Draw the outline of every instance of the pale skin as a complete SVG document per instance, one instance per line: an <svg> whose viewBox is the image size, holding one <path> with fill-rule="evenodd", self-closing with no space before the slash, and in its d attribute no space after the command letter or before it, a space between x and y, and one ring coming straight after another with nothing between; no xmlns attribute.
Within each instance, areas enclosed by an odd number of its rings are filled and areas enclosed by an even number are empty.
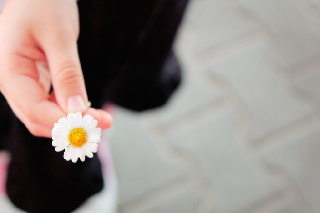
<svg viewBox="0 0 320 213"><path fill-rule="evenodd" d="M61 117L65 117L70 112L80 111L84 114L91 114L98 122L100 127L103 129L110 127L112 123L112 118L108 113L100 109L88 108L88 99L77 50L77 41L79 34L78 8L75 0L6 0L4 8L0 18L0 91L5 97L14 113L25 125L33 135L41 137L51 137L51 131L54 125ZM49 94L50 84L54 87L54 92Z"/></svg>

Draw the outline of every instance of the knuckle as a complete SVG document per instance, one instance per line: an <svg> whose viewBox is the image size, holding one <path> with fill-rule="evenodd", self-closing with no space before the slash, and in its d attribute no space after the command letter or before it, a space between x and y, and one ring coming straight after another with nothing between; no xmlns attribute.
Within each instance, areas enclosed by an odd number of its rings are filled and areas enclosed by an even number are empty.
<svg viewBox="0 0 320 213"><path fill-rule="evenodd" d="M69 85L76 81L82 80L82 76L81 72L77 71L80 69L78 67L74 66L68 66L59 70L54 77L54 80L60 84L63 85Z"/></svg>

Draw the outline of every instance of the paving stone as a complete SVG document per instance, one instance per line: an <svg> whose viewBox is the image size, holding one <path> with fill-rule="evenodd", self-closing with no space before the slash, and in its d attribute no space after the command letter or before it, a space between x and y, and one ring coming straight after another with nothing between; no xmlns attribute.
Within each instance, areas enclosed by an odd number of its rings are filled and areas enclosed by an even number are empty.
<svg viewBox="0 0 320 213"><path fill-rule="evenodd" d="M291 199L286 200L276 204L277 205L273 205L266 209L261 209L256 211L256 213L301 213L301 212L295 205L295 200L291 198Z"/></svg>
<svg viewBox="0 0 320 213"><path fill-rule="evenodd" d="M195 31L197 35L197 51L202 51L206 49L220 44L238 36L248 33L249 31L253 29L252 25L241 17L236 14L228 4L228 2L224 0L202 0L200 1L192 1L189 7L189 10L186 17L186 21L194 26Z"/></svg>
<svg viewBox="0 0 320 213"><path fill-rule="evenodd" d="M300 199L306 202L309 208L304 212L315 213L320 212L320 205L319 201L320 193L320 166L319 168L320 156L319 154L320 146L319 140L320 136L320 124L299 131L293 132L286 137L274 142L274 145L267 149L262 153L262 157L267 163L277 167L279 171L289 179L295 187L296 192L300 195Z"/></svg>
<svg viewBox="0 0 320 213"><path fill-rule="evenodd" d="M263 27L276 42L277 55L274 55L284 67L290 67L320 53L320 43L319 36L315 33L304 14L302 1L298 0L258 0L260 1L252 0L238 0L244 8L256 15L253 21L259 21L260 18L264 25Z"/></svg>
<svg viewBox="0 0 320 213"><path fill-rule="evenodd" d="M252 204L272 195L273 193L277 193L282 187L277 179L270 177L263 172L250 156L248 151L243 143L242 139L237 137L237 129L241 123L237 115L232 108L228 108L214 114L208 115L208 117L202 120L196 121L188 126L172 134L170 138L171 144L177 149L190 154L194 156L199 166L199 170L207 179L214 198L212 201L212 212L218 212L231 213L240 211Z"/></svg>
<svg viewBox="0 0 320 213"><path fill-rule="evenodd" d="M314 5L316 5L320 4L320 0L309 0L309 4L310 3Z"/></svg>
<svg viewBox="0 0 320 213"><path fill-rule="evenodd" d="M196 188L189 185L182 189L177 190L172 193L168 193L160 199L151 201L147 203L140 209L135 211L129 210L124 213L193 213L197 212L197 210L199 206L200 200L199 195Z"/></svg>
<svg viewBox="0 0 320 213"><path fill-rule="evenodd" d="M280 206L279 208L271 210L272 211L268 211L268 213L299 213L299 211L292 206L283 205L285 206Z"/></svg>
<svg viewBox="0 0 320 213"><path fill-rule="evenodd" d="M298 101L292 96L288 90L289 85L276 73L280 71L270 65L270 59L262 43L256 42L258 43L248 46L244 49L226 57L209 65L212 73L220 76L226 80L243 103L245 112L250 120L250 138L257 139L263 137L303 117L310 112L310 108L306 103Z"/></svg>
<svg viewBox="0 0 320 213"><path fill-rule="evenodd" d="M320 74L319 69L320 71L320 66L316 67L315 67L313 72L309 72L306 74L294 80L294 86L301 91L302 91L306 98L307 97L311 99L316 105L320 106L320 83L319 85L320 79Z"/></svg>
<svg viewBox="0 0 320 213"><path fill-rule="evenodd" d="M114 158L114 162L118 177L120 192L120 203L124 203L142 195L150 191L163 186L170 182L182 177L186 175L186 169L180 164L170 161L167 156L163 154L161 149L158 145L160 139L154 134L150 130L147 123L141 118L141 114L134 114L118 109L114 115L114 128L110 138L112 151Z"/></svg>
<svg viewBox="0 0 320 213"><path fill-rule="evenodd" d="M267 211L261 212L259 210L259 213L299 213L299 211L291 204L283 204L283 205L276 207L278 208L271 209Z"/></svg>

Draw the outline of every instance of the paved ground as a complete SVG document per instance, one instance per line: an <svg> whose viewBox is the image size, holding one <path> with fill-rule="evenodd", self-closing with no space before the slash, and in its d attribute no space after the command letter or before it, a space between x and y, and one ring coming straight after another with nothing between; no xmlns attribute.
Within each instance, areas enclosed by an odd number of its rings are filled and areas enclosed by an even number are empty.
<svg viewBox="0 0 320 213"><path fill-rule="evenodd" d="M193 0L190 6L176 44L176 49L182 62L185 74L184 84L164 109L142 114L135 114L119 109L115 112L115 125L111 132L112 149L120 187L120 213L320 213L320 207L320 73L320 0Z"/></svg>

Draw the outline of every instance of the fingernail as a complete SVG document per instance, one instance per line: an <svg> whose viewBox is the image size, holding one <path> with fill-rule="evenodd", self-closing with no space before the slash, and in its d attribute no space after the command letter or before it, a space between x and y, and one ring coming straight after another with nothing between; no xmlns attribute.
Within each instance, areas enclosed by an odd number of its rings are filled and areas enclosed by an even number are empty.
<svg viewBox="0 0 320 213"><path fill-rule="evenodd" d="M81 96L79 95L74 95L76 96L72 96L67 99L67 103L68 111L71 112L84 112L87 108Z"/></svg>

